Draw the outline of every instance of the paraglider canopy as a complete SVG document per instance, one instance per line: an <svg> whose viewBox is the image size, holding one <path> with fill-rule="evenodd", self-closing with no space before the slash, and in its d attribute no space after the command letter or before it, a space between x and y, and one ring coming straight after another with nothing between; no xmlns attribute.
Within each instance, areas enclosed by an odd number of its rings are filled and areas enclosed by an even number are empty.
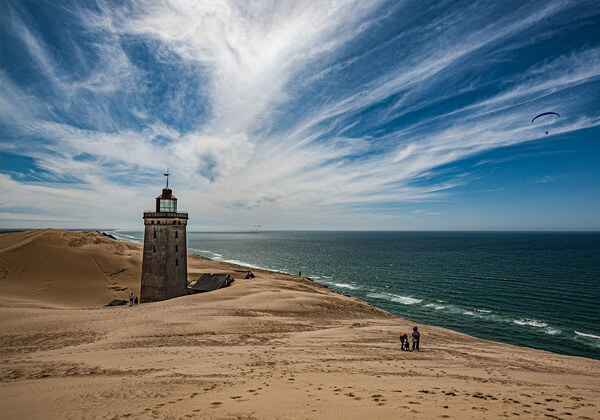
<svg viewBox="0 0 600 420"><path fill-rule="evenodd" d="M557 118L561 116L558 113L554 112L545 112L535 116L531 121L531 123L537 122L536 123L536 124L540 124L544 126L547 126L554 123ZM550 131L546 130L545 129L545 134L548 135ZM538 120L538 122L535 121Z"/></svg>
<svg viewBox="0 0 600 420"><path fill-rule="evenodd" d="M534 117L531 121L532 123L537 119L544 116L549 115L555 115L559 117L561 116L558 113L554 112L544 112Z"/></svg>

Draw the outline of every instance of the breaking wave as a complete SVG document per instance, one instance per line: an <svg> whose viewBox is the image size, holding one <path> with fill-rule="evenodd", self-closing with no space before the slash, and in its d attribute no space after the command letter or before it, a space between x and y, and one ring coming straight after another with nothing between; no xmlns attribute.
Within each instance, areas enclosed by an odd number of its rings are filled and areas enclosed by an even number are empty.
<svg viewBox="0 0 600 420"><path fill-rule="evenodd" d="M548 326L548 324L544 322L532 319L522 318L517 320L513 320L514 323L520 325L538 327L542 328Z"/></svg>
<svg viewBox="0 0 600 420"><path fill-rule="evenodd" d="M423 299L419 299L411 297L397 295L389 293L368 293L367 296L378 299L382 299L407 305L411 305L421 303Z"/></svg>

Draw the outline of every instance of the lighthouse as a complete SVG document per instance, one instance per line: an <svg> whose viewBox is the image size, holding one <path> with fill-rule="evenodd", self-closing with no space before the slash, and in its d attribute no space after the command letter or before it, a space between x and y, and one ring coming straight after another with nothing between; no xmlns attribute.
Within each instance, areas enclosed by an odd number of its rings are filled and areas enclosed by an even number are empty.
<svg viewBox="0 0 600 420"><path fill-rule="evenodd" d="M165 300L187 294L187 256L186 229L188 217L188 212L177 212L177 200L169 186L169 172L164 174L167 178L166 187L162 190L162 194L157 197L155 211L145 211L143 215L145 228L140 298L142 303Z"/></svg>

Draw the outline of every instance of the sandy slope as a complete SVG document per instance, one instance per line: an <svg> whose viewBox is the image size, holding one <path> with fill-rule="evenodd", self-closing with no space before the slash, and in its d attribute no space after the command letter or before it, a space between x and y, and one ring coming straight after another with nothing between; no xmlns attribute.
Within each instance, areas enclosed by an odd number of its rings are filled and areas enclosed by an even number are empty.
<svg viewBox="0 0 600 420"><path fill-rule="evenodd" d="M600 362L480 340L439 328L421 325L423 352L400 352L396 338L399 331L408 331L413 324L299 277L254 270L257 279L237 279L229 289L133 307L103 308L110 299L126 297L130 288L139 292L140 246L112 240L98 234L47 230L0 235L0 418L335 418L356 419L379 418L493 418L517 415L528 418L600 418ZM227 272L238 267L190 255L189 272Z"/></svg>

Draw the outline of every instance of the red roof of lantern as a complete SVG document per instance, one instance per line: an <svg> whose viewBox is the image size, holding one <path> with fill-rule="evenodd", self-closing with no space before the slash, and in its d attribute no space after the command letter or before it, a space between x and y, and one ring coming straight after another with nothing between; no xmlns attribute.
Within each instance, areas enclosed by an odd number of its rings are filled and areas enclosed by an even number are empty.
<svg viewBox="0 0 600 420"><path fill-rule="evenodd" d="M177 198L173 195L172 194L172 190L167 188L166 188L162 190L162 194L161 195L156 198L158 199L175 199Z"/></svg>

